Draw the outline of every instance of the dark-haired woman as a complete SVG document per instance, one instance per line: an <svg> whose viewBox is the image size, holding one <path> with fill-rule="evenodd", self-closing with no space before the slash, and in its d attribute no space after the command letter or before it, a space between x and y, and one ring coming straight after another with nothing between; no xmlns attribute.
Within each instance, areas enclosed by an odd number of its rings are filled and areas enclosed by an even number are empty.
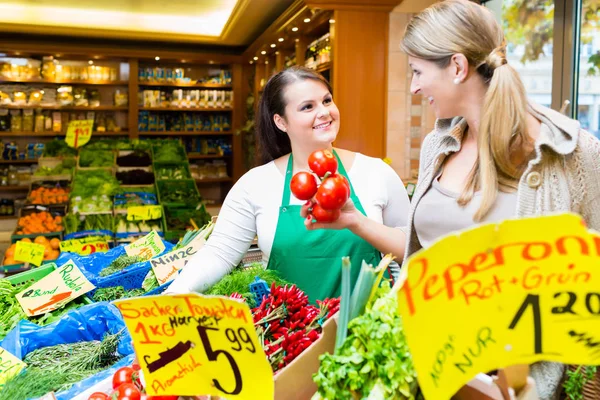
<svg viewBox="0 0 600 400"><path fill-rule="evenodd" d="M206 290L238 265L256 236L268 267L280 272L281 277L294 284L307 293L311 302L340 294L340 257L350 256L352 263L352 281L356 281L362 260L377 265L383 253L404 254L403 233L397 228L406 225L409 202L403 183L394 171L381 160L345 150L331 148L340 128L340 114L333 100L329 84L321 75L301 67L294 67L274 75L266 85L260 101L257 119L257 134L262 165L249 171L232 188L223 205L214 231L205 246L194 256L168 289L172 294ZM344 209L337 223L328 226L332 230L307 230L300 210L303 203L290 193L290 179L296 172L309 170L307 160L313 150L332 149L338 159L339 170L350 181L352 192L351 202ZM388 230L374 229L383 223ZM340 225L348 229L335 229Z"/></svg>

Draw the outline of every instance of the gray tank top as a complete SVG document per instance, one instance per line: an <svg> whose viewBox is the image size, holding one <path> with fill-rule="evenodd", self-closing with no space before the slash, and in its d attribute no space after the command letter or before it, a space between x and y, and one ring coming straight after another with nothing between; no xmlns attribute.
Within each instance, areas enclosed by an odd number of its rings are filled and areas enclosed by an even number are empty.
<svg viewBox="0 0 600 400"><path fill-rule="evenodd" d="M495 204L482 222L474 223L473 217L481 202L481 192L475 193L470 203L463 207L458 204L457 200L460 195L441 186L439 182L440 173L434 180L431 186L418 203L414 216L414 227L420 243L423 248L427 248L440 238L453 232L473 227L482 223L498 222L516 216L517 206L517 192L510 193L499 192Z"/></svg>

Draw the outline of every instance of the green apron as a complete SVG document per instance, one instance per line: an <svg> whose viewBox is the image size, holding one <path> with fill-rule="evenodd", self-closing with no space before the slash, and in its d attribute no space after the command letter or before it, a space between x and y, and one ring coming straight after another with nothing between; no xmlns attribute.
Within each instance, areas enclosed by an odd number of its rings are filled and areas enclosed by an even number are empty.
<svg viewBox="0 0 600 400"><path fill-rule="evenodd" d="M287 166L282 200L277 227L269 260L268 268L277 270L283 279L295 284L309 296L309 301L314 304L316 300L339 296L341 292L341 257L349 256L352 264L351 273L351 283L353 288L358 277L363 259L370 264L377 265L381 259L381 254L370 244L347 229L341 230L307 230L300 212L302 205L290 205L290 183L293 172L293 159L291 154ZM338 161L339 172L347 178L351 188L351 198L356 208L364 215L366 214L354 190L343 165L336 152L334 153Z"/></svg>

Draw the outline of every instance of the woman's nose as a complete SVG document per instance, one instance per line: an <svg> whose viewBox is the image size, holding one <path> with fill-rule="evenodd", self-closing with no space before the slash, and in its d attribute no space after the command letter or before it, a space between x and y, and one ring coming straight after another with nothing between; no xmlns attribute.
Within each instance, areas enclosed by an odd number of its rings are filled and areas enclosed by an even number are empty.
<svg viewBox="0 0 600 400"><path fill-rule="evenodd" d="M416 82L415 84L414 78L411 82L410 90L412 94L417 94L420 90L420 88Z"/></svg>

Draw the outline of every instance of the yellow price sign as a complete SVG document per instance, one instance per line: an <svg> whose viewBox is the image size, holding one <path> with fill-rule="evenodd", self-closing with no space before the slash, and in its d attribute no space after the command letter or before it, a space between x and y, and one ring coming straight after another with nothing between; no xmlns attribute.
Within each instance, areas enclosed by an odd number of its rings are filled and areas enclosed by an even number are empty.
<svg viewBox="0 0 600 400"><path fill-rule="evenodd" d="M273 373L258 339L250 310L246 304L240 301L223 297L207 297L196 294L152 296L115 301L131 334L138 359L143 369L148 395L177 395L184 396L207 395L224 397L228 399L274 399Z"/></svg>
<svg viewBox="0 0 600 400"><path fill-rule="evenodd" d="M43 314L60 308L75 299L94 289L96 287L87 280L81 271L73 261L69 260L66 264L52 272L15 296L27 316L34 316Z"/></svg>
<svg viewBox="0 0 600 400"><path fill-rule="evenodd" d="M34 243L30 243L19 241L16 245L14 256L15 261L27 262L39 266L42 264L44 256L45 248L43 245L38 244Z"/></svg>
<svg viewBox="0 0 600 400"><path fill-rule="evenodd" d="M69 122L65 139L66 143L71 147L76 148L80 147L86 144L91 139L94 121L92 120L77 120Z"/></svg>
<svg viewBox="0 0 600 400"><path fill-rule="evenodd" d="M127 255L132 256L138 256L146 260L154 257L158 255L164 251L166 247L165 247L164 243L156 231L153 231L141 238L130 244L125 246L125 250Z"/></svg>
<svg viewBox="0 0 600 400"><path fill-rule="evenodd" d="M159 205L148 205L144 206L132 206L127 209L127 221L139 221L152 220L157 219L162 217L162 207Z"/></svg>
<svg viewBox="0 0 600 400"><path fill-rule="evenodd" d="M586 230L581 218L572 214L505 221L498 224L490 224L447 236L429 248L414 254L407 262L403 283L398 293L399 309L421 388L426 399L448 399L477 374L513 365L547 361L575 364L596 365L600 360L600 235Z"/></svg>
<svg viewBox="0 0 600 400"><path fill-rule="evenodd" d="M88 255L92 254L96 252L106 252L110 249L108 244L106 240L94 238L92 239L84 238L82 239L75 239L63 241L60 244L61 252L68 252L75 253L81 255Z"/></svg>
<svg viewBox="0 0 600 400"><path fill-rule="evenodd" d="M5 383L10 379L18 374L22 369L26 367L25 363L6 350L0 346L0 391L1 391Z"/></svg>

